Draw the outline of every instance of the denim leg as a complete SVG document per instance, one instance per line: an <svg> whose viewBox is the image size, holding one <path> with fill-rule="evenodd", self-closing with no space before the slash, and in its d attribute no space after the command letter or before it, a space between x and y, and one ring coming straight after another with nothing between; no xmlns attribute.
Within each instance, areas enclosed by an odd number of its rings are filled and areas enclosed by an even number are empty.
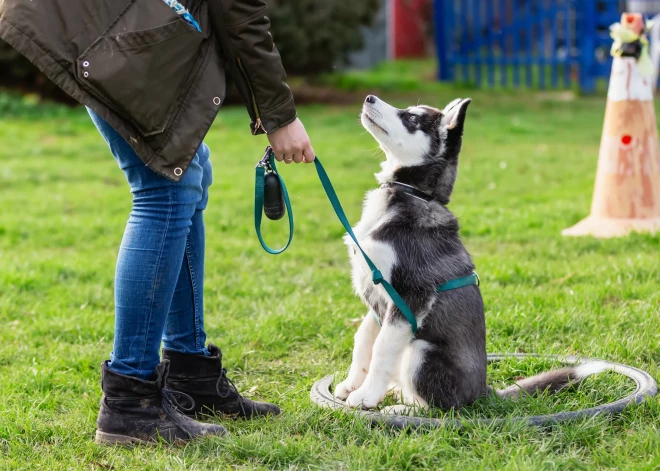
<svg viewBox="0 0 660 471"><path fill-rule="evenodd" d="M199 153L195 155L186 173L180 182L175 183L149 169L117 132L97 115L90 111L90 116L109 146L128 182L133 196L133 207L125 230L118 257L115 278L115 306L116 312L114 345L109 368L116 372L145 379L150 379L160 359L160 343L186 251L186 244L198 206L205 199L202 187L203 173Z"/></svg>
<svg viewBox="0 0 660 471"><path fill-rule="evenodd" d="M202 185L203 199L197 204L195 213L192 218L192 225L186 241L186 249L181 271L177 283L172 304L166 322L163 343L164 348L185 353L201 354L210 355L206 346L206 335L204 329L204 307L203 296L204 274L205 236L203 213L208 203L208 188L212 182L212 167L209 158L208 147L203 144L198 151L200 165L203 169Z"/></svg>

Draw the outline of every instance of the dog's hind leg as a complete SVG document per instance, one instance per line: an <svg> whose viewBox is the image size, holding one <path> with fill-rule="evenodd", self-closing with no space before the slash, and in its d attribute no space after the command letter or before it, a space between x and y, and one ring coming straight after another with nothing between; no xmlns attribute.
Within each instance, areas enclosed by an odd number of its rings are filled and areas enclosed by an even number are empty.
<svg viewBox="0 0 660 471"><path fill-rule="evenodd" d="M399 361L392 375L390 382L388 386L388 395L398 398L402 396L402 390L400 382L401 361ZM405 351L403 352L402 359L405 355Z"/></svg>
<svg viewBox="0 0 660 471"><path fill-rule="evenodd" d="M441 350L438 346L431 343L426 342L424 348L419 350L424 354L419 357L416 371L411 372L412 384L417 395L422 398L432 407L441 407L445 409L457 408L473 402L486 391L486 362L481 363L481 353L470 349L461 350L453 349L454 358L448 360L446 351ZM485 352L483 354L485 361Z"/></svg>
<svg viewBox="0 0 660 471"><path fill-rule="evenodd" d="M429 405L425 399L423 399L417 391L415 384L415 379L418 375L423 374L422 367L425 361L427 351L433 346L424 340L416 340L412 342L407 350L401 365L400 381L402 389L403 402L407 405L427 409Z"/></svg>
<svg viewBox="0 0 660 471"><path fill-rule="evenodd" d="M347 379L339 384L335 389L335 397L342 400L347 398L349 394L361 386L366 378L371 360L374 342L379 333L380 327L377 323L371 310L364 317L360 326L354 337L354 345L352 361Z"/></svg>
<svg viewBox="0 0 660 471"><path fill-rule="evenodd" d="M428 402L418 394L414 383L414 379L416 375L420 374L421 367L424 362L426 352L431 346L428 342L421 340L414 340L405 349L400 362L400 369L398 378L401 398L403 403L387 407L383 409L383 413L406 415L414 415L414 410L428 410Z"/></svg>
<svg viewBox="0 0 660 471"><path fill-rule="evenodd" d="M390 316L383 326L374 344L372 357L367 376L361 386L350 394L345 402L352 407L374 408L383 400L387 393L390 381L404 350L411 340L411 330L409 324L398 319L392 320Z"/></svg>

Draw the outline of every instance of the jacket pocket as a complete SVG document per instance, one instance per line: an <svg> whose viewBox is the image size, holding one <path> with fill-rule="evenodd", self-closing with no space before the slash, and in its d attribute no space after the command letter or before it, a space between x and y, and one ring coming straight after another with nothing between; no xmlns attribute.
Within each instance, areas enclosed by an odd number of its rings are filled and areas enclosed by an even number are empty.
<svg viewBox="0 0 660 471"><path fill-rule="evenodd" d="M161 26L144 30L101 36L79 57L77 67L79 80L116 111L132 122L144 136L161 133L166 128L178 95L183 92L182 87L195 64L203 39L203 35L180 18Z"/></svg>

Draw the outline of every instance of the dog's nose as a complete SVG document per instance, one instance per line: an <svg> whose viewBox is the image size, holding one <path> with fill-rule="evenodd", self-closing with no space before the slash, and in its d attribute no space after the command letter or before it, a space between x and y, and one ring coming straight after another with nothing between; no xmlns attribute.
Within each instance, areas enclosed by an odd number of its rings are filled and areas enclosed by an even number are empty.
<svg viewBox="0 0 660 471"><path fill-rule="evenodd" d="M365 101L368 103L372 104L376 103L377 98L376 97L372 95L368 95Z"/></svg>

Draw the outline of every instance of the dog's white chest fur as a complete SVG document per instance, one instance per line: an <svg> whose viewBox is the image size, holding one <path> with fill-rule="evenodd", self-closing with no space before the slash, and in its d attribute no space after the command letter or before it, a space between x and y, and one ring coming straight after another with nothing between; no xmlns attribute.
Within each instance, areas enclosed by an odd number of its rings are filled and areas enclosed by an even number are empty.
<svg viewBox="0 0 660 471"><path fill-rule="evenodd" d="M365 199L361 220L352 228L362 248L381 272L386 281L391 282L391 272L397 261L395 252L392 246L386 243L374 240L372 236L375 230L379 228L388 221L387 208L387 193L378 189L368 192ZM373 286L371 271L359 250L349 235L345 235L344 240L348 247L352 268L352 276L353 286L356 292L363 300L367 304L374 308L384 301L386 305L389 298L382 286L377 286L367 297L367 290Z"/></svg>

